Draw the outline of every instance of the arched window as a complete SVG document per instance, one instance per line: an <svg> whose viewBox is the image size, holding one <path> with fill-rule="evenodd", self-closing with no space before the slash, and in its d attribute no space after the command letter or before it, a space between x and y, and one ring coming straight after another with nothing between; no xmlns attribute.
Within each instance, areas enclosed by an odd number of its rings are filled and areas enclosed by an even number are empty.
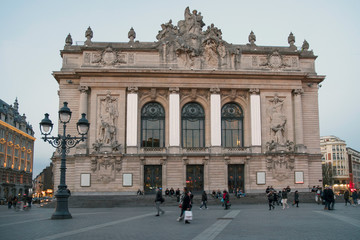
<svg viewBox="0 0 360 240"><path fill-rule="evenodd" d="M164 147L165 137L165 132L164 128L165 124L165 112L163 107L159 103L151 102L144 105L141 112L141 147Z"/></svg>
<svg viewBox="0 0 360 240"><path fill-rule="evenodd" d="M183 107L181 115L182 121L182 147L186 148L197 147L205 147L205 127L204 123L205 117L204 111L200 104L191 102L187 104Z"/></svg>
<svg viewBox="0 0 360 240"><path fill-rule="evenodd" d="M221 125L222 133L222 146L225 147L242 147L244 146L243 139L243 113L241 107L234 103L227 103L229 104L225 104L222 108L221 115L221 121L222 127Z"/></svg>

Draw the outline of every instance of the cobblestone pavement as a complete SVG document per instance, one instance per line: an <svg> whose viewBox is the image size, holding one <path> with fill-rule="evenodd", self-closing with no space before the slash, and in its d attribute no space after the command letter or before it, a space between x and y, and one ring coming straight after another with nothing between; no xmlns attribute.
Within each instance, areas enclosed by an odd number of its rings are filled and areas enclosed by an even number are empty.
<svg viewBox="0 0 360 240"><path fill-rule="evenodd" d="M345 207L343 203L337 203L333 211L323 210L323 205L309 204L300 204L299 208L293 207L283 210L278 206L270 212L267 205L233 205L230 210L225 210L219 206L212 206L207 210L200 210L198 206L193 207L194 220L189 224L175 221L181 212L179 208L172 206L161 206L167 212L159 217L155 216L155 207L101 208L73 208L69 210L74 218L63 220L49 220L55 209L42 208L35 205L30 211L17 211L7 209L7 206L0 206L0 240L21 239L35 239L40 240L65 238L70 240L115 239L124 239L128 240L137 239L157 240L161 239L202 240L259 239L263 240L272 239L317 239L335 240L344 239L360 239L360 206L349 206Z"/></svg>

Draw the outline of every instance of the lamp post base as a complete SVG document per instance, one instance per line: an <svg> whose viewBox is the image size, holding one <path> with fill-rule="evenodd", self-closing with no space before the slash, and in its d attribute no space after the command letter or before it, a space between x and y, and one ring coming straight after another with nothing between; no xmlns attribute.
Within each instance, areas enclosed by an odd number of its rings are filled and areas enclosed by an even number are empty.
<svg viewBox="0 0 360 240"><path fill-rule="evenodd" d="M67 189L61 190L59 189L55 195L56 199L56 207L55 211L52 216L51 219L71 219L72 217L68 209L68 199L70 195Z"/></svg>

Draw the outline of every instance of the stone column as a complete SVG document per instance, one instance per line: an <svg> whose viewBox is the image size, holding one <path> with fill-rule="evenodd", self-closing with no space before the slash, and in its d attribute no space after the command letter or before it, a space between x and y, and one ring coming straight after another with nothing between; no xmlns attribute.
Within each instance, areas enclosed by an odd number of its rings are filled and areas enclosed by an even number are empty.
<svg viewBox="0 0 360 240"><path fill-rule="evenodd" d="M295 134L295 150L298 152L306 152L306 147L304 146L303 131L303 125L302 106L302 100L301 96L303 93L303 89L295 89L293 90L294 100L294 114Z"/></svg>
<svg viewBox="0 0 360 240"><path fill-rule="evenodd" d="M79 108L79 118L81 118L81 114L84 113L87 115L88 113L88 94L89 90L90 90L88 86L79 86L80 95ZM88 116L85 117L89 118Z"/></svg>
<svg viewBox="0 0 360 240"><path fill-rule="evenodd" d="M179 88L175 87L176 88L169 88L170 93L169 96L169 149L170 153L177 153L179 152L180 144L180 103Z"/></svg>
<svg viewBox="0 0 360 240"><path fill-rule="evenodd" d="M220 89L218 88L211 88L210 90L211 94L210 101L210 117L211 123L210 121L211 131L211 151L213 152L217 152L221 151L221 102Z"/></svg>
<svg viewBox="0 0 360 240"><path fill-rule="evenodd" d="M260 100L259 89L250 89L250 100L251 120L251 144L253 152L261 152L261 105Z"/></svg>
<svg viewBox="0 0 360 240"><path fill-rule="evenodd" d="M126 133L126 139L127 153L137 153L137 147L138 125L138 88L136 87L130 87L128 88L127 101L127 113L126 120L127 118Z"/></svg>
<svg viewBox="0 0 360 240"><path fill-rule="evenodd" d="M79 108L79 119L82 117L81 114L84 113L86 114L86 118L89 119L88 112L88 94L90 90L88 86L79 86L78 90L80 91ZM83 141L85 142L81 142L76 148L76 153L79 154L85 154L87 153L88 141L86 140ZM89 137L89 133L88 136L86 137Z"/></svg>

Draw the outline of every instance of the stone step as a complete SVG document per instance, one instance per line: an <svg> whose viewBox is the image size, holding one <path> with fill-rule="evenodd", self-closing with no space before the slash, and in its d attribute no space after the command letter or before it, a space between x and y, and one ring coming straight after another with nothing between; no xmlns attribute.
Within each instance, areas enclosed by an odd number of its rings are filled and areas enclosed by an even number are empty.
<svg viewBox="0 0 360 240"><path fill-rule="evenodd" d="M69 208L99 208L122 207L127 207L129 206L133 207L138 206L154 206L155 195L143 195L139 196L133 195L129 196L109 195L100 195L78 196L74 195L69 198ZM246 197L237 198L232 194L230 194L230 201L232 205L245 204L267 204L267 198L265 193L256 193L251 194L247 194ZM299 193L300 197L300 203L315 203L315 193ZM176 197L168 197L164 196L165 200L164 205L167 206L177 206L178 204ZM216 205L221 204L220 199L214 198L210 195L208 195L208 205ZM193 202L193 206L199 206L201 203L201 194L197 195L194 195ZM44 207L51 208L55 207L56 199L54 201L44 205ZM294 199L294 193L290 193L288 196L288 203L292 203Z"/></svg>

